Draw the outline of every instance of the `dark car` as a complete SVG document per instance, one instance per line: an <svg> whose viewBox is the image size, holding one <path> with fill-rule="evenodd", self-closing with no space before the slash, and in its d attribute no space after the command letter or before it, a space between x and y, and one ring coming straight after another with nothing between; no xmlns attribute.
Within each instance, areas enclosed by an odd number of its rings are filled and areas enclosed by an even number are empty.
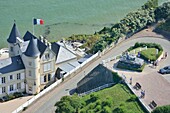
<svg viewBox="0 0 170 113"><path fill-rule="evenodd" d="M4 102L9 100L8 99L5 95L4 97L0 98L0 102Z"/></svg>
<svg viewBox="0 0 170 113"><path fill-rule="evenodd" d="M164 74L170 74L170 66L167 66L159 70L159 73Z"/></svg>

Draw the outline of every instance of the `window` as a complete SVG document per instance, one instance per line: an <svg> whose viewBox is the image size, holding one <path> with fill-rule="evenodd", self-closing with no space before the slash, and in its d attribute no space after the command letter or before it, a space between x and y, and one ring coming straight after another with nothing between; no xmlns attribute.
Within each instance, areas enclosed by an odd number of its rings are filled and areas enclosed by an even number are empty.
<svg viewBox="0 0 170 113"><path fill-rule="evenodd" d="M5 77L2 77L2 83L5 83Z"/></svg>
<svg viewBox="0 0 170 113"><path fill-rule="evenodd" d="M32 91L32 87L30 85L29 87L29 91Z"/></svg>
<svg viewBox="0 0 170 113"><path fill-rule="evenodd" d="M46 74L44 77L44 82L46 82Z"/></svg>
<svg viewBox="0 0 170 113"><path fill-rule="evenodd" d="M13 47L10 47L11 52L13 52Z"/></svg>
<svg viewBox="0 0 170 113"><path fill-rule="evenodd" d="M48 59L50 58L49 52L48 54L45 54L45 58Z"/></svg>
<svg viewBox="0 0 170 113"><path fill-rule="evenodd" d="M29 62L29 66L32 66L32 62Z"/></svg>
<svg viewBox="0 0 170 113"><path fill-rule="evenodd" d="M51 74L48 74L48 80L49 82L51 78Z"/></svg>
<svg viewBox="0 0 170 113"><path fill-rule="evenodd" d="M17 80L21 79L21 74L19 72L17 75Z"/></svg>
<svg viewBox="0 0 170 113"><path fill-rule="evenodd" d="M2 93L5 93L6 92L6 88L4 87L2 87Z"/></svg>
<svg viewBox="0 0 170 113"><path fill-rule="evenodd" d="M51 63L48 63L44 64L44 72L47 71L51 70Z"/></svg>
<svg viewBox="0 0 170 113"><path fill-rule="evenodd" d="M31 71L29 69L29 76L31 76Z"/></svg>
<svg viewBox="0 0 170 113"><path fill-rule="evenodd" d="M13 75L10 75L10 80L14 79L13 78Z"/></svg>
<svg viewBox="0 0 170 113"><path fill-rule="evenodd" d="M21 89L21 83L17 83L17 89Z"/></svg>
<svg viewBox="0 0 170 113"><path fill-rule="evenodd" d="M15 90L13 89L13 85L10 85L10 91L11 91Z"/></svg>

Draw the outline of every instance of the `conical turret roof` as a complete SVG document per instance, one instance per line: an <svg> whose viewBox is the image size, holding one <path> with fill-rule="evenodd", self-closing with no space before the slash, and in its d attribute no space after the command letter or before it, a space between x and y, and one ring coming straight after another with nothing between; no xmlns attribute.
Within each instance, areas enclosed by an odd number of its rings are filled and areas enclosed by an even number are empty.
<svg viewBox="0 0 170 113"><path fill-rule="evenodd" d="M25 54L27 56L31 57L35 57L40 55L40 51L38 49L37 44L36 40L37 42L37 39L31 38L31 39L28 46L26 51Z"/></svg>
<svg viewBox="0 0 170 113"><path fill-rule="evenodd" d="M9 38L6 40L10 43L16 43L17 37L21 38L21 36L17 27L15 23L14 24L11 31Z"/></svg>

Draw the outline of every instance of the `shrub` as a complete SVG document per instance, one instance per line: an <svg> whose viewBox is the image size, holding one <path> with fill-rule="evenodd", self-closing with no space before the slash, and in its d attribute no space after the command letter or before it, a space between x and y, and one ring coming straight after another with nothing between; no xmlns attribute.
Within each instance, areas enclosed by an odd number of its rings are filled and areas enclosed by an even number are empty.
<svg viewBox="0 0 170 113"><path fill-rule="evenodd" d="M87 110L83 109L79 112L82 113L86 113L86 111Z"/></svg>
<svg viewBox="0 0 170 113"><path fill-rule="evenodd" d="M141 65L143 66L139 68L135 68L130 66L124 65L118 62L117 68L130 70L140 72L142 72L145 66L145 64Z"/></svg>
<svg viewBox="0 0 170 113"><path fill-rule="evenodd" d="M87 113L94 113L94 111L92 110L88 110Z"/></svg>
<svg viewBox="0 0 170 113"><path fill-rule="evenodd" d="M127 100L131 102L133 101L136 101L137 99L136 95L131 95L131 97Z"/></svg>
<svg viewBox="0 0 170 113"><path fill-rule="evenodd" d="M112 113L112 111L110 107L106 106L103 108L103 112L106 113Z"/></svg>
<svg viewBox="0 0 170 113"><path fill-rule="evenodd" d="M96 105L101 105L102 104L101 100L98 99L96 102Z"/></svg>
<svg viewBox="0 0 170 113"><path fill-rule="evenodd" d="M94 103L90 103L89 105L89 109L93 109L95 106L95 104Z"/></svg>
<svg viewBox="0 0 170 113"><path fill-rule="evenodd" d="M96 109L96 112L100 111L102 109L101 105L97 105L95 111Z"/></svg>
<svg viewBox="0 0 170 113"><path fill-rule="evenodd" d="M117 108L113 110L113 113L126 113L125 110L124 106L119 106L121 107L117 107Z"/></svg>
<svg viewBox="0 0 170 113"><path fill-rule="evenodd" d="M97 94L93 93L90 95L90 98L93 102L99 99L99 96Z"/></svg>
<svg viewBox="0 0 170 113"><path fill-rule="evenodd" d="M107 99L106 97L106 100L102 102L103 107L104 106L108 106L111 107L112 103L112 98L108 97Z"/></svg>
<svg viewBox="0 0 170 113"><path fill-rule="evenodd" d="M22 97L22 93L20 92L16 92L13 94L16 98L21 97Z"/></svg>
<svg viewBox="0 0 170 113"><path fill-rule="evenodd" d="M152 113L170 113L170 105L166 105L168 106L163 106L157 107L154 111L153 109Z"/></svg>

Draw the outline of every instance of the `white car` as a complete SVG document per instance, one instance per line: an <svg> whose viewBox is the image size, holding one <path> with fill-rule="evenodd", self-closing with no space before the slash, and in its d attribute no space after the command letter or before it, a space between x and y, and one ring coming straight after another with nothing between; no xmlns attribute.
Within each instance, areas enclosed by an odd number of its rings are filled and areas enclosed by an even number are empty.
<svg viewBox="0 0 170 113"><path fill-rule="evenodd" d="M162 74L170 74L170 66L167 66L163 68L158 71Z"/></svg>

